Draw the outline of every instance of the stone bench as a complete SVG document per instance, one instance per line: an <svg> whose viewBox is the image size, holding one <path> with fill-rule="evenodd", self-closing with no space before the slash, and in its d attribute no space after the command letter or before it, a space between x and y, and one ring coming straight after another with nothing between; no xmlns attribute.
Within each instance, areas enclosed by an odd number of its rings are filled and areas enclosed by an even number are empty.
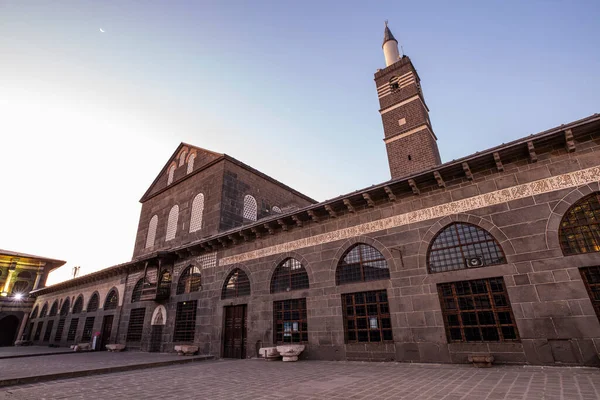
<svg viewBox="0 0 600 400"><path fill-rule="evenodd" d="M468 361L472 363L475 366L479 368L487 368L492 367L492 365L494 361L494 356L489 354L474 354L468 356Z"/></svg>
<svg viewBox="0 0 600 400"><path fill-rule="evenodd" d="M193 355L199 352L199 348L198 346L188 345L176 345L175 347L174 345L174 349L178 354L179 355Z"/></svg>
<svg viewBox="0 0 600 400"><path fill-rule="evenodd" d="M123 344L108 344L107 343L106 348L109 352L120 352L124 350L125 349L125 345Z"/></svg>
<svg viewBox="0 0 600 400"><path fill-rule="evenodd" d="M270 361L277 360L281 357L277 349L277 347L264 347L259 349L259 351L258 356Z"/></svg>

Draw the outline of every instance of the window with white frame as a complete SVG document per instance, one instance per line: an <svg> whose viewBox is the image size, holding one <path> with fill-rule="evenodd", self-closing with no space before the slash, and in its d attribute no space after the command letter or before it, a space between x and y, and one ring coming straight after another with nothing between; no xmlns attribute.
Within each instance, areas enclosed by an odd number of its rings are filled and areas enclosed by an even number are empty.
<svg viewBox="0 0 600 400"><path fill-rule="evenodd" d="M158 219L157 215L154 215L151 219L149 223L147 237L145 248L149 248L154 246L155 240L158 221Z"/></svg>
<svg viewBox="0 0 600 400"><path fill-rule="evenodd" d="M204 206L204 196L201 192L195 196L192 205L190 224L189 232L194 232L200 230L202 226L202 222Z"/></svg>
<svg viewBox="0 0 600 400"><path fill-rule="evenodd" d="M174 205L171 209L169 213L165 240L167 241L171 240L175 238L176 234L178 219L179 208L178 205Z"/></svg>
<svg viewBox="0 0 600 400"><path fill-rule="evenodd" d="M254 197L250 195L245 195L244 199L243 218L248 220L255 221L257 220L257 203Z"/></svg>

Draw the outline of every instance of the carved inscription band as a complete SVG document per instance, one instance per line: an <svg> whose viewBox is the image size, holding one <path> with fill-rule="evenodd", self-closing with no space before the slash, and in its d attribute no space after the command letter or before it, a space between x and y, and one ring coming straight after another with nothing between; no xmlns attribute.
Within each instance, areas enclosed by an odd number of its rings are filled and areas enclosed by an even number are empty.
<svg viewBox="0 0 600 400"><path fill-rule="evenodd" d="M220 259L219 265L229 265L263 257L296 250L320 244L341 240L405 225L465 212L531 196L574 187L600 181L600 166L586 169L540 180L472 197L451 202L354 226L285 243Z"/></svg>

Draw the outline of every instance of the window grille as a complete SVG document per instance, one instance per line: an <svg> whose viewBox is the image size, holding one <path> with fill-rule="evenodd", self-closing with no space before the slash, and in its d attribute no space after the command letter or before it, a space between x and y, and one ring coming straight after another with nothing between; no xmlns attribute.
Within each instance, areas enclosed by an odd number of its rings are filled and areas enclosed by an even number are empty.
<svg viewBox="0 0 600 400"><path fill-rule="evenodd" d="M562 250L564 255L568 255L595 252L600 252L600 192L595 192L583 198L568 209L562 219L559 230L559 237Z"/></svg>
<svg viewBox="0 0 600 400"><path fill-rule="evenodd" d="M194 153L190 154L190 155L188 159L187 166L187 174L191 173L193 171L195 158L196 158L196 154Z"/></svg>
<svg viewBox="0 0 600 400"><path fill-rule="evenodd" d="M167 241L171 240L175 238L176 234L178 219L179 208L178 205L174 205L171 209L169 213L165 240Z"/></svg>
<svg viewBox="0 0 600 400"><path fill-rule="evenodd" d="M70 322L70 323L67 335L67 341L72 342L76 339L75 338L77 331L79 318L72 318Z"/></svg>
<svg viewBox="0 0 600 400"><path fill-rule="evenodd" d="M339 285L355 282L379 280L384 279L389 279L390 277L388 266L386 259L378 250L371 246L365 244L359 243L350 248L345 254L338 265L336 272L336 284Z"/></svg>
<svg viewBox="0 0 600 400"><path fill-rule="evenodd" d="M250 195L245 195L244 200L243 217L245 220L256 221L257 219L257 203L254 197Z"/></svg>
<svg viewBox="0 0 600 400"><path fill-rule="evenodd" d="M39 308L38 307L40 306L36 306L32 312L30 316L30 319L34 319L38 317L38 312Z"/></svg>
<svg viewBox="0 0 600 400"><path fill-rule="evenodd" d="M277 206L273 206L272 209L273 213L280 214L282 213L282 210Z"/></svg>
<svg viewBox="0 0 600 400"><path fill-rule="evenodd" d="M275 301L273 305L274 315L273 319L274 323L274 340L276 344L287 343L304 343L308 342L306 298L280 301Z"/></svg>
<svg viewBox="0 0 600 400"><path fill-rule="evenodd" d="M182 166L185 162L185 160L187 155L187 151L183 150L185 151L182 151L179 157L179 164L177 165Z"/></svg>
<svg viewBox="0 0 600 400"><path fill-rule="evenodd" d="M195 292L201 289L201 274L200 269L196 266L189 266L184 270L179 279L176 293L177 295L186 293L190 293Z"/></svg>
<svg viewBox="0 0 600 400"><path fill-rule="evenodd" d="M189 232L194 232L200 230L202 227L202 223L204 207L204 196L201 192L195 196L192 204L190 226Z"/></svg>
<svg viewBox="0 0 600 400"><path fill-rule="evenodd" d="M141 297L143 288L143 279L139 279L135 285L132 292L131 301L133 303L141 301Z"/></svg>
<svg viewBox="0 0 600 400"><path fill-rule="evenodd" d="M70 304L70 299L67 297L63 302L60 313L61 318L62 317L67 316L69 310Z"/></svg>
<svg viewBox="0 0 600 400"><path fill-rule="evenodd" d="M117 308L118 304L118 294L116 290L112 289L107 296L103 307L105 311L108 310L112 310Z"/></svg>
<svg viewBox="0 0 600 400"><path fill-rule="evenodd" d="M228 276L222 289L222 299L236 298L250 295L250 282L245 272L238 268L236 268Z"/></svg>
<svg viewBox="0 0 600 400"><path fill-rule="evenodd" d="M46 302L42 308L41 312L40 313L40 318L42 318L46 317L48 309L48 305Z"/></svg>
<svg viewBox="0 0 600 400"><path fill-rule="evenodd" d="M195 333L196 317L197 301L177 302L174 335L174 342L193 342Z"/></svg>
<svg viewBox="0 0 600 400"><path fill-rule="evenodd" d="M308 275L305 269L299 261L293 258L288 258L279 265L274 272L271 282L271 293L276 293L309 288L309 282Z"/></svg>
<svg viewBox="0 0 600 400"><path fill-rule="evenodd" d="M393 341L393 336L387 294L386 290L346 294L342 294L342 308L344 320L345 339L346 343L371 342L384 342Z"/></svg>
<svg viewBox="0 0 600 400"><path fill-rule="evenodd" d="M598 317L600 320L600 266L594 266L590 267L581 268L580 272L588 293L593 306Z"/></svg>
<svg viewBox="0 0 600 400"><path fill-rule="evenodd" d="M91 340L93 327L95 319L95 317L87 317L85 320L82 336L82 342L88 342Z"/></svg>
<svg viewBox="0 0 600 400"><path fill-rule="evenodd" d="M143 330L146 308L137 308L131 310L128 328L126 340L128 342L141 342Z"/></svg>
<svg viewBox="0 0 600 400"><path fill-rule="evenodd" d="M484 279L438 284L438 290L447 336L449 342L513 342L519 340L517 328L503 278Z"/></svg>
<svg viewBox="0 0 600 400"><path fill-rule="evenodd" d="M57 329L55 335L54 341L56 342L60 342L62 340L62 336L65 324L65 318L60 318L57 325Z"/></svg>
<svg viewBox="0 0 600 400"><path fill-rule="evenodd" d="M155 244L156 231L157 229L158 219L157 215L154 215L151 219L149 223L146 242L145 248L149 248L154 246Z"/></svg>
<svg viewBox="0 0 600 400"><path fill-rule="evenodd" d="M57 315L58 311L58 300L55 300L52 305L50 309L49 316L52 317Z"/></svg>
<svg viewBox="0 0 600 400"><path fill-rule="evenodd" d="M33 341L38 341L40 338L43 325L43 321L39 321L37 324L35 333Z"/></svg>
<svg viewBox="0 0 600 400"><path fill-rule="evenodd" d="M99 304L99 295L96 293L94 293L90 299L88 303L87 310L87 312L94 312L98 310Z"/></svg>
<svg viewBox="0 0 600 400"><path fill-rule="evenodd" d="M76 300L73 307L72 313L74 314L78 314L82 312L83 308L83 297L81 294Z"/></svg>
<svg viewBox="0 0 600 400"><path fill-rule="evenodd" d="M53 326L54 320L49 320L46 325L46 326L43 339L44 342L48 342L50 339L51 334Z"/></svg>
<svg viewBox="0 0 600 400"><path fill-rule="evenodd" d="M173 182L175 170L175 165L173 165L169 168L168 173L168 178L167 185L169 185Z"/></svg>
<svg viewBox="0 0 600 400"><path fill-rule="evenodd" d="M453 223L444 228L433 240L428 253L428 263L429 271L433 273L476 267L505 264L506 260L501 247L497 241L485 230L475 225L464 223Z"/></svg>

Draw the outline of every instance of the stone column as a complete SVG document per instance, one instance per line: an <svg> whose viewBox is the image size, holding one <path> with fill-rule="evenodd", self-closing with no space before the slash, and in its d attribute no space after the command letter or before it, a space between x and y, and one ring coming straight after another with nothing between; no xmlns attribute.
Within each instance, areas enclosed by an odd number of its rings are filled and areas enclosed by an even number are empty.
<svg viewBox="0 0 600 400"><path fill-rule="evenodd" d="M38 269L36 273L36 277L34 285L32 291L38 290L41 279L41 278L43 274L43 265L41 265Z"/></svg>
<svg viewBox="0 0 600 400"><path fill-rule="evenodd" d="M17 337L17 340L22 340L23 335L26 328L29 317L29 313L25 313L20 325Z"/></svg>

